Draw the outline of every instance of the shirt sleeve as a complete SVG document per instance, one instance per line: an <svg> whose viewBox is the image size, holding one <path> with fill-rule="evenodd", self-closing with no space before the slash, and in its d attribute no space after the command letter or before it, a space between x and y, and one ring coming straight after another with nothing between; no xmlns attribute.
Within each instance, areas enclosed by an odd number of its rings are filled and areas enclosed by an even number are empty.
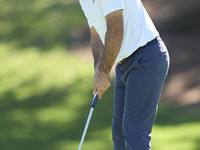
<svg viewBox="0 0 200 150"><path fill-rule="evenodd" d="M123 0L99 0L100 5L103 11L104 16L108 15L108 14L118 10L125 9L124 7L124 3Z"/></svg>
<svg viewBox="0 0 200 150"><path fill-rule="evenodd" d="M86 16L89 27L89 28L93 26L90 20L89 19L89 18L85 12L85 16Z"/></svg>
<svg viewBox="0 0 200 150"><path fill-rule="evenodd" d="M84 9L82 1L80 1L80 4L83 12L87 20L89 27L92 27L93 26L92 23L89 18L85 10Z"/></svg>

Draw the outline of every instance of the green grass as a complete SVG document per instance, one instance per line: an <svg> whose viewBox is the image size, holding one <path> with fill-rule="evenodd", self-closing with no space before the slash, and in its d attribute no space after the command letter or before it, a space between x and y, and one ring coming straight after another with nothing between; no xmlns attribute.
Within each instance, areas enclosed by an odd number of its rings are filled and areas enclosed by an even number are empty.
<svg viewBox="0 0 200 150"><path fill-rule="evenodd" d="M89 61L78 57L68 52L63 47L55 47L45 52L36 47L32 47L18 50L16 45L12 43L6 44L0 43L0 62L1 66L0 77L0 134L0 144L2 150L67 150L77 149L80 141L81 137L89 111L92 99L93 77L93 64ZM199 113L200 113L199 106L194 107L185 107L166 105L161 103L152 135L152 150L159 150L177 149L188 150L199 150L200 135L199 128L200 124ZM109 90L97 104L83 145L82 150L97 150L111 150L112 146L111 127L113 107L113 84Z"/></svg>
<svg viewBox="0 0 200 150"><path fill-rule="evenodd" d="M61 141L67 141L77 139L80 137L76 135L76 128L79 128L80 123L84 123L85 117L81 121L80 117L85 116L89 107L85 108L92 98L92 77L93 71L91 63L76 57L70 54L64 49L57 47L50 51L44 53L40 51L35 47L22 50L16 50L12 43L8 46L4 44L0 44L0 63L2 64L0 74L0 109L1 113L0 120L0 144L2 149L7 150L13 149L17 150L28 149L55 149ZM80 129L78 133L80 133L82 129Z"/></svg>
<svg viewBox="0 0 200 150"><path fill-rule="evenodd" d="M72 42L76 40L72 35L77 34L76 37L79 37L79 41L81 37L82 26L86 26L86 20L79 4L77 0L41 0L43 1L37 0L33 0L29 1L25 0L0 0L0 40L5 42L10 41L16 41L20 47L28 47L33 45L39 47L44 50L51 48L52 46L59 45L68 46ZM80 31L78 33L75 31Z"/></svg>
<svg viewBox="0 0 200 150"><path fill-rule="evenodd" d="M152 148L156 150L162 149L163 150L173 149L190 150L199 150L200 148L200 132L198 132L198 129L200 125L200 120L199 115L200 111L198 105L194 106L176 106L168 105L161 103L158 113L157 117L153 131L152 137Z"/></svg>
<svg viewBox="0 0 200 150"><path fill-rule="evenodd" d="M173 149L190 150L199 150L200 148L199 144L200 140L200 134L198 131L198 129L200 125L200 123L187 123L183 124L175 126L161 126L155 125L155 129L153 133L153 139L152 145L153 149L158 150L160 149L165 150Z"/></svg>

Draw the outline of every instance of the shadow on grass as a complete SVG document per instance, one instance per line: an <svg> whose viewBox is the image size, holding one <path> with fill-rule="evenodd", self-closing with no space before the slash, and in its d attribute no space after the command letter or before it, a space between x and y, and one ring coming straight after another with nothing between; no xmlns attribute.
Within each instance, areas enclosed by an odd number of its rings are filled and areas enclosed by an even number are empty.
<svg viewBox="0 0 200 150"><path fill-rule="evenodd" d="M178 125L186 123L190 123L199 122L200 120L199 116L200 110L199 111L200 105L200 104L191 105L185 106L179 106L171 104L163 104L162 101L159 107L158 112L156 119L155 124L160 125Z"/></svg>
<svg viewBox="0 0 200 150"><path fill-rule="evenodd" d="M86 39L82 34L84 24L86 27L86 20L79 4L78 1L71 0L65 1L44 1L34 0L30 1L20 0L8 0L4 1L0 1L0 28L1 26L0 34L0 38L1 42L8 42L13 41L17 42L20 47L36 46L41 48L42 50L46 50L52 47L57 45L61 45L66 46L77 40L82 40Z"/></svg>
<svg viewBox="0 0 200 150"><path fill-rule="evenodd" d="M194 150L199 150L200 148L200 143L199 145L200 141L200 136L199 138L195 140L196 144L196 146Z"/></svg>
<svg viewBox="0 0 200 150"><path fill-rule="evenodd" d="M15 89L8 91L0 96L1 101L0 106L0 130L1 134L0 137L0 141L1 149L6 150L52 150L58 150L57 145L59 142L68 141L72 141L76 142L80 140L83 130L90 108L93 96L92 95L92 84L87 84L83 78L78 78L77 80L70 84L62 88L51 87L46 91L39 95L32 95L28 98L19 100L16 96ZM96 106L88 132L91 132L99 130L105 129L111 126L112 116L112 88L105 95L103 99L98 101L98 105ZM26 81L17 88L21 88L24 86L31 86L38 80L33 80L29 81ZM90 137L87 138L90 140Z"/></svg>
<svg viewBox="0 0 200 150"><path fill-rule="evenodd" d="M71 142L79 143L85 124L90 108L93 96L92 95L92 83L88 85L83 78L79 78L72 83L62 88L51 87L40 95L33 95L21 101L16 98L15 91L11 90L0 96L1 101L0 106L0 133L1 131L0 140L1 149L6 150L48 150L58 150L57 144L64 141ZM199 122L199 112L200 114L199 106L187 106L183 107L168 105L164 104L161 102L155 124L160 125L177 125L190 122ZM112 123L113 103L113 82L111 86L102 99L98 101L93 114L87 134L88 134L110 128ZM23 86L30 86L38 80L26 81L20 85ZM87 141L91 141L93 137L87 135ZM194 150L199 150L199 144L195 144L198 146ZM196 139L196 143L199 143L199 139Z"/></svg>

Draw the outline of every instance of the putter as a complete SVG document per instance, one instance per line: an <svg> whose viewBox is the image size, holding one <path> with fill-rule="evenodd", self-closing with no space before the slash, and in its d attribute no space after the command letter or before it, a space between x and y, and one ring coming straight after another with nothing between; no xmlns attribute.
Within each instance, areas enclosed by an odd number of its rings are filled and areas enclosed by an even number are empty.
<svg viewBox="0 0 200 150"><path fill-rule="evenodd" d="M88 116L87 121L85 126L84 131L82 135L82 136L79 146L78 150L81 150L82 145L87 131L91 118L92 114L98 99L98 95L97 92L94 96L92 104L89 115Z"/></svg>

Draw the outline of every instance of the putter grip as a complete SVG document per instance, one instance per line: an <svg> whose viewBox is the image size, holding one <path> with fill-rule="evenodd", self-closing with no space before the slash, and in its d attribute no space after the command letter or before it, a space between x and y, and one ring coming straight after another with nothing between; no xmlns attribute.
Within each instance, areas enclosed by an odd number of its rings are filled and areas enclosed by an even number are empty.
<svg viewBox="0 0 200 150"><path fill-rule="evenodd" d="M93 99L92 106L90 106L94 108L97 102L98 98L98 94L96 93Z"/></svg>

